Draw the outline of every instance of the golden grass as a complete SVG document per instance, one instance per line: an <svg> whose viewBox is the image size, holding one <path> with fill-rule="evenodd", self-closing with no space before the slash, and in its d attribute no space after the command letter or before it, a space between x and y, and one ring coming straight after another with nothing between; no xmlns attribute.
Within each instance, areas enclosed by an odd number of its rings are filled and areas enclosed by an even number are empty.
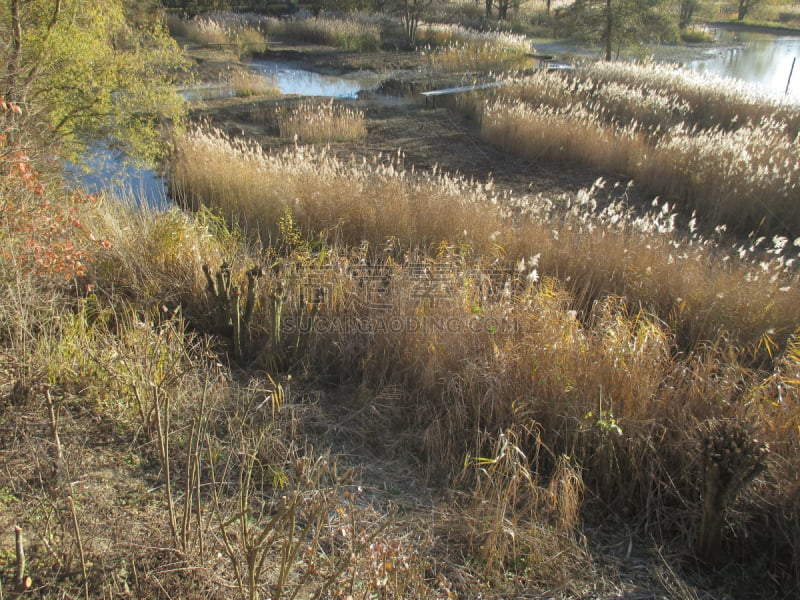
<svg viewBox="0 0 800 600"><path fill-rule="evenodd" d="M434 173L415 175L404 171L398 161L382 160L356 165L340 161L321 150L305 147L289 150L277 155L269 154L243 140L230 139L217 131L196 129L179 140L177 158L172 168L172 178L179 195L188 206L208 205L247 226L251 232L259 232L263 239L275 239L278 219L289 209L307 237L323 236L342 243L358 245L365 240L377 247L396 237L404 247L414 246L429 247L444 239L456 241L466 238L469 226L479 222L489 228L501 222L483 207L485 195L474 185L462 179Z"/></svg>
<svg viewBox="0 0 800 600"><path fill-rule="evenodd" d="M326 143L361 139L367 134L363 111L341 104L334 104L331 100L326 103L312 102L302 102L290 108L280 109L277 119L280 138L294 139L301 143Z"/></svg>
<svg viewBox="0 0 800 600"><path fill-rule="evenodd" d="M345 17L336 17L324 15L292 18L286 19L264 18L262 22L266 32L272 35L318 44L330 45L344 50L357 51L374 51L380 48L381 27L377 19L365 14L356 14Z"/></svg>
<svg viewBox="0 0 800 600"><path fill-rule="evenodd" d="M490 42L471 42L469 43L455 43L429 52L426 56L428 69L433 71L477 73L514 71L528 67L532 63L532 59L526 55L524 50L506 47Z"/></svg>
<svg viewBox="0 0 800 600"><path fill-rule="evenodd" d="M490 93L462 101L462 106L481 119L483 138L509 152L536 160L571 162L626 175L648 191L666 198L687 216L695 212L702 231L709 234L720 226L741 237L753 232L796 238L800 233L800 217L798 189L797 113L778 101L749 96L738 88L719 86L712 92L682 71L644 67L592 66L575 75L539 74L514 80Z"/></svg>
<svg viewBox="0 0 800 600"><path fill-rule="evenodd" d="M471 45L478 47L488 45L504 48L522 53L530 51L530 45L525 36L501 31L480 31L455 24L431 23L421 23L417 33L417 38L420 42L439 46L462 45L462 46Z"/></svg>
<svg viewBox="0 0 800 600"><path fill-rule="evenodd" d="M242 222L249 230L276 214L271 246L255 250L220 218L202 210L191 216L176 210L156 214L101 210L86 222L111 243L90 260L96 295L64 305L64 295L28 281L6 257L0 263L3 369L19 369L36 398L45 383L56 394L91 396L92 415L115 422L119 435L139 435L149 448L165 423L156 419L170 403L175 482L191 474L193 442L215 467L197 482L214 495L172 535L164 519L159 544L179 547L185 526L189 565L232 578L235 563L244 568L240 547L220 542L245 484L236 485L242 457L258 457L251 472L267 515L280 514L282 496L312 514L313 499L324 500L324 515L347 515L318 533L348 532L347 560L387 579L357 574L330 583L338 590L395 588L428 595L425 564L402 532L378 545L365 531L383 532L379 518L368 527L347 496L322 483L336 477L328 461L301 449L291 411L309 410L285 405L289 392L264 378L238 385L216 358L229 335L213 316L217 309L206 287L201 267L228 264L238 285L253 263L268 267L259 280L247 351L254 373L284 368L358 387L379 406L369 426L416 448L429 475L460 471L458 501L437 517L448 532L428 528L427 535L453 546L444 560L465 561L494 589L506 588L517 576L553 584L578 581L583 549L573 540L588 496L674 524L696 514L701 485L696 444L709 419L753 419L760 438L773 445L769 478L736 506L741 548L756 551L766 535L774 544L786 545L793 529L779 515L791 503L798 448L786 443L800 415L798 343L764 342L772 357L764 371L746 364L746 347L723 338L677 351L674 342L681 311L723 320L702 295L740 294L741 311L729 324L766 308L789 315L799 305L793 283L784 306L763 297L769 278L750 283L741 271L757 275L762 267L748 259L714 262L721 249L699 239L676 240L668 210L637 218L618 205L591 217L595 191L578 197L512 206L517 229L505 235L496 232L509 226L485 189L470 188L447 177L405 173L390 164L343 164L303 147L275 158L211 132L193 131L180 145L200 171L211 169L209 182L228 172L214 192L219 209L240 216L247 207L229 203L249 186L264 194ZM275 530L275 546L263 550L299 579L309 563L279 561L283 545L297 539L290 528ZM351 224L378 195L389 226L376 219L356 230ZM648 289L658 301L685 292L672 317L645 308ZM406 226L413 212L417 237L402 245L375 232ZM362 187L358 212L319 215ZM339 563L319 554L312 580L321 586ZM309 243L300 231L318 233L324 229L347 245ZM414 241L445 239L469 222L472 228L454 242L412 247ZM14 438L13 465L35 452L49 455ZM130 538L117 535L116 553L137 543L132 522L127 521ZM211 532L203 556L197 555L200 531ZM433 225L444 214L460 214L461 222ZM78 493L75 501L90 510L92 498ZM94 563L101 546L90 545L89 556ZM138 446L126 443L127 453L138 457ZM762 520L775 518L781 525L765 527ZM166 513L168 502L159 500L156 510ZM253 528L267 523L254 513ZM679 539L691 544L691 527ZM239 188L231 184L250 172ZM185 510L179 494L174 509Z"/></svg>
<svg viewBox="0 0 800 600"><path fill-rule="evenodd" d="M766 118L786 123L788 131L794 135L800 132L800 117L794 105L784 99L765 95L752 86L732 79L719 77L661 64L642 64L615 62L598 62L589 64L586 70L581 72L581 76L601 84L615 82L638 88L646 88L676 101L688 103L691 108L688 124L704 128L716 127L733 128L748 122L757 123Z"/></svg>
<svg viewBox="0 0 800 600"><path fill-rule="evenodd" d="M278 97L282 95L275 82L263 74L243 69L236 69L227 76L224 81L224 85L229 89L237 96L257 96Z"/></svg>
<svg viewBox="0 0 800 600"><path fill-rule="evenodd" d="M268 49L269 41L258 18L248 15L239 15L232 13L212 13L204 16L197 16L190 19L183 19L173 15L168 18L168 26L172 34L183 37L198 43L206 45L217 45L230 48L239 57L263 53Z"/></svg>
<svg viewBox="0 0 800 600"><path fill-rule="evenodd" d="M404 171L400 159L343 162L314 147L297 147L276 155L213 130L193 129L177 140L171 172L172 188L193 211L137 212L92 202L80 213L85 269L65 286L61 272L36 274L23 259L31 242L48 233L9 219L10 205L32 204L36 191L4 181L0 242L0 421L4 429L0 524L22 523L28 540L47 540L47 546L28 545L36 572L44 596L128 594L127 565L135 564L141 595L225 597L276 594L395 597L534 596L561 586L585 595L613 586L586 575L591 529L580 522L599 507L604 521L635 518L642 537L621 536L624 545L648 538L690 555L709 489L708 449L724 447L729 429L750 436L733 453L769 446L769 453L748 456L759 472L727 472L737 486L722 489L726 544L738 569L759 554L758 590L793 589L798 568L796 508L800 406L800 294L795 267L798 240L753 237L733 247L675 227L674 206L661 202L645 215L603 197L603 182L574 195L514 198L446 173ZM346 459L374 458L374 443L412 473L413 484L397 494L395 472L378 466L375 489L365 489L316 444L358 449ZM610 121L550 107L548 115L565 130L590 123L594 135L620 147L628 143ZM435 504L418 503L419 480L444 487ZM528 106L498 101L498 129ZM568 146L574 160L600 160L600 148ZM725 133L757 156L745 126ZM339 421L328 421L339 406L331 395L347 395L347 415ZM88 569L88 576L59 577L63 565ZM211 272L227 293L212 293L204 272ZM52 192L51 203L69 208L72 198ZM631 127L631 140L652 143L646 132ZM748 583L745 576L731 576L730 590ZM232 338L239 325L244 329L239 353ZM387 504L403 506L390 521ZM81 527L85 548L75 556Z"/></svg>
<svg viewBox="0 0 800 600"><path fill-rule="evenodd" d="M650 216L636 217L621 203L612 203L599 212L596 205L603 185L575 196L559 199L495 197L486 187L435 173L407 173L395 163L349 164L332 158L324 152L302 147L276 156L213 131L195 130L180 141L172 177L177 190L188 206L209 206L231 217L265 239L277 239L279 219L290 209L305 238L334 240L355 247L365 241L375 253L395 239L400 248L435 248L443 239L452 244L466 244L476 252L502 256L514 261L535 257L540 275L550 275L569 282L579 312L589 311L594 301L610 294L628 298L631 305L641 305L674 326L687 348L717 336L722 328L743 346L755 349L767 332L782 344L793 331L800 316L794 306L798 294L794 272L795 263L786 240L752 240L747 245L727 250L697 236L684 241L676 237L673 208L662 204ZM608 147L598 143L596 153Z"/></svg>

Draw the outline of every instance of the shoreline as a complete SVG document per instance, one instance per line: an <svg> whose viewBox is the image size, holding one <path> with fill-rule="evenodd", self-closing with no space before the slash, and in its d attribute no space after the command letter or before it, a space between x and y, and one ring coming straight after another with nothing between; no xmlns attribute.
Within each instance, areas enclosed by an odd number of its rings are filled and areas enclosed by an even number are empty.
<svg viewBox="0 0 800 600"><path fill-rule="evenodd" d="M725 29L731 31L744 31L749 32L800 37L800 28L796 28L781 26L762 25L758 24L726 21L710 21L705 24L711 28Z"/></svg>

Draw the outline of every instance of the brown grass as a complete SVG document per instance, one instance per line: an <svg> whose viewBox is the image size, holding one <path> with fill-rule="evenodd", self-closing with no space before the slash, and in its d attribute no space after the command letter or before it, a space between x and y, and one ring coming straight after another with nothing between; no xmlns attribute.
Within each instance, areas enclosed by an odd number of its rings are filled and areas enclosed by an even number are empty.
<svg viewBox="0 0 800 600"><path fill-rule="evenodd" d="M361 597L416 598L622 595L645 589L662 594L791 594L797 586L797 427L800 420L800 341L795 248L787 237L750 238L735 246L676 228L673 206L660 203L647 215L603 198L602 180L592 189L555 198L499 196L491 186L439 173L404 171L400 159L342 162L315 148L299 146L276 156L212 130L195 129L177 141L171 185L193 211L139 212L101 201L83 206L73 242L86 251L84 270L71 275L30 269L29 245L54 239L10 208L33 205L35 191L4 181L0 243L0 455L0 531L19 526L25 534L29 573L42 597L105 596L240 597ZM720 547L732 566L723 582L695 560L699 532L709 520L719 523ZM17 562L12 550L0 553L2 584L12 580ZM48 200L68 213L73 197L49 187ZM576 159L598 160L600 149L569 147ZM643 557L655 545L656 560Z"/></svg>
<svg viewBox="0 0 800 600"><path fill-rule="evenodd" d="M797 149L795 112L778 102L760 98L748 98L722 87L714 98L687 92L700 85L687 77L665 70L625 67L592 67L575 75L546 74L515 80L491 93L500 99L471 98L462 102L463 109L481 118L483 138L509 152L532 159L582 164L614 173L625 174L651 193L660 195L686 215L694 214L702 231L709 236L719 226L741 237L752 233L783 236L793 239L800 234L800 214L797 210ZM718 105L724 105L727 113L711 114ZM645 81L664 87L644 88Z"/></svg>
<svg viewBox="0 0 800 600"><path fill-rule="evenodd" d="M280 138L293 139L300 143L327 143L360 139L366 135L366 127L363 111L340 104L334 105L332 99L326 103L302 102L294 106L280 110L277 120Z"/></svg>

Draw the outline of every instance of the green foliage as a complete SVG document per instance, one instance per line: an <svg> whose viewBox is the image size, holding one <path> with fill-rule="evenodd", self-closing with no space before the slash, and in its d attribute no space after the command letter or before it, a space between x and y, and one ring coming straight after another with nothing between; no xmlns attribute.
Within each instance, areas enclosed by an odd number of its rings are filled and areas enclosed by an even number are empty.
<svg viewBox="0 0 800 600"><path fill-rule="evenodd" d="M34 102L45 108L46 120L69 154L76 155L91 140L100 140L146 158L154 158L163 146L159 138L160 128L163 123L178 122L184 117L184 102L171 86L186 66L179 49L153 12L139 9L125 12L135 4L122 0L95 3L84 0L36 1L7 0L0 12L0 30L11 43L0 47L0 95L23 104Z"/></svg>
<svg viewBox="0 0 800 600"><path fill-rule="evenodd" d="M577 0L557 15L556 26L561 35L567 35L602 47L605 60L611 60L614 54L618 55L622 49L638 46L644 43L675 38L674 27L670 22L662 0Z"/></svg>
<svg viewBox="0 0 800 600"><path fill-rule="evenodd" d="M680 37L683 42L690 43L713 43L714 39L714 35L708 29L700 27L690 27L681 31Z"/></svg>

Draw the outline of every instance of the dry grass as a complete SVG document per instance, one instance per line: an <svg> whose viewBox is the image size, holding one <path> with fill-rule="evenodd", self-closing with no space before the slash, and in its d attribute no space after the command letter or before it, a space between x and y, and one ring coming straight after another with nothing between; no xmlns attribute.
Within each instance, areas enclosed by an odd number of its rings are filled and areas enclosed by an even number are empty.
<svg viewBox="0 0 800 600"><path fill-rule="evenodd" d="M660 203L646 214L604 197L602 186L557 198L504 196L490 184L404 170L400 158L348 163L310 146L275 155L207 129L194 129L177 141L170 182L192 211L137 212L103 201L81 204L79 228L37 228L41 215L69 215L74 198L48 186L49 206L42 207L35 178L3 178L0 230L0 457L0 531L21 526L36 592L44 597L245 597L369 597L404 598L588 596L736 594L773 595L795 592L800 567L796 518L800 409L800 305L795 242L786 237L750 238L733 246L675 226L674 206ZM654 143L646 127L621 137L612 120L550 107L551 125L585 127L617 146ZM732 566L723 582L704 578L695 556L710 504L715 506L721 549ZM63 253L66 241L83 250L81 270L38 269L31 245ZM596 520L618 527L612 552L599 559ZM14 577L13 540L1 537L0 567L4 585ZM494 104L500 129L528 106L506 102ZM573 160L601 160L600 148L569 146ZM744 143L753 133L744 127L708 133ZM636 555L639 544L659 547L652 562ZM620 110L633 110L633 93L620 100Z"/></svg>
<svg viewBox="0 0 800 600"><path fill-rule="evenodd" d="M368 15L355 15L341 18L322 15L284 19L264 18L263 23L266 32L271 35L289 38L293 40L333 46L344 50L357 51L374 51L380 48L381 27L378 20Z"/></svg>
<svg viewBox="0 0 800 600"><path fill-rule="evenodd" d="M237 69L230 74L225 80L224 85L233 91L236 96L258 96L277 97L282 94L274 82L263 74L241 69Z"/></svg>
<svg viewBox="0 0 800 600"><path fill-rule="evenodd" d="M366 125L363 111L341 104L334 104L331 100L326 103L302 102L290 108L282 109L278 114L277 120L280 137L286 139L294 139L301 143L327 143L360 139L366 135Z"/></svg>
<svg viewBox="0 0 800 600"><path fill-rule="evenodd" d="M472 45L479 47L485 44L509 49L524 53L530 51L530 45L525 36L501 31L480 31L468 28L455 24L429 23L422 23L418 30L417 37L420 42L438 46L465 45Z"/></svg>
<svg viewBox="0 0 800 600"><path fill-rule="evenodd" d="M443 597L452 592L530 594L540 585L585 590L586 548L576 540L587 496L647 514L647 533L692 544L692 528L669 527L699 518L701 485L694 448L709 419L749 418L772 447L769 475L734 505L739 548L753 552L765 539L786 548L790 525L754 529L749 523L779 516L791 503L797 448L785 442L799 415L797 340L780 349L770 344L771 368L762 371L742 363L742 347L724 341L675 352L673 322L637 308L635 280L644 290L649 277L666 287L677 283L660 273L647 273L668 248L683 270L709 274L711 248L677 244L669 231L670 215L659 212L645 221L607 211L607 222L591 221L578 199L569 211L559 206L561 244L543 242L556 233L534 229L547 209L504 240L510 252L531 251L531 246L510 246L513 238L538 246L541 255L516 262L498 246L481 246L477 217L491 219L491 200L474 190L472 201L482 212L461 214L474 226L462 242L414 249L391 242L370 249L358 243L360 230L346 228L349 212L330 216L346 245L309 243L301 231L331 193L313 178L340 186L355 181L373 197L390 189L393 204L416 188L417 228L462 205L465 188L447 178L411 176L384 165L344 165L305 150L271 158L208 133L193 132L197 160L206 144L233 158L219 166L235 178L259 168L257 189L281 181L299 202L280 206L271 246L253 253L243 237L205 210L191 217L177 211L156 214L102 211L86 222L111 243L90 260L96 295L65 301L64 292L26 279L4 258L2 369L13 375L2 389L28 417L16 420L5 458L23 478L2 483L18 501L11 512L32 538L45 540L64 564L76 564L72 533L47 525L69 510L62 496L51 496L28 470L51 463L43 413L37 408L47 390L61 404L63 454L71 472L92 474L102 464L93 449L79 445L89 423L112 422L133 465L146 459L159 465L157 491L147 493L133 470L115 493L148 497L148 511L127 514L107 542L101 520L87 518L115 499L90 490L73 489L89 562L90 590L104 584L120 591L128 580L110 577L118 555L135 557L141 590L161 586L177 594L195 572L207 598L233 588L311 592L322 588L344 594L390 590L399 597ZM324 418L315 405L294 395L280 370L361 387L371 431L414 447L424 475L459 474L457 501L422 517L387 525L385 509L362 499L330 459L303 445L299 432ZM250 381L240 382L222 363L230 330L220 325L202 273L205 264L215 273L225 261L237 286L253 263L268 266L258 281L244 356ZM257 547L270 566L251 581L243 541L263 531L269 543ZM566 288L572 278L598 282L584 315L575 310L580 300ZM54 576L41 579L50 593L79 590L82 579ZM241 530L235 517L242 497L254 501L250 531ZM598 285L618 277L627 297L615 296ZM409 218L387 202L379 212L392 212L395 227ZM227 201L241 193L226 181L216 194ZM697 301L701 284L685 280L688 303ZM151 545L183 553L177 566L172 551L153 555ZM40 561L46 547L33 543L30 555ZM431 229L416 235L435 240L444 230ZM267 165L284 169L267 181ZM143 544L143 527L159 531ZM206 467L196 471L197 457L210 457ZM243 172L233 172L234 159L243 163ZM425 194L436 200L419 207ZM176 567L183 578L167 576Z"/></svg>
<svg viewBox="0 0 800 600"><path fill-rule="evenodd" d="M173 15L169 16L167 23L172 35L183 37L195 42L206 45L218 45L231 48L239 58L256 54L263 54L268 49L269 40L259 18L252 15L228 13L211 13L203 16L197 16L190 19L183 19Z"/></svg>
<svg viewBox="0 0 800 600"><path fill-rule="evenodd" d="M465 180L435 173L415 175L404 171L399 161L377 160L360 166L341 161L320 150L304 147L274 155L244 141L229 139L218 131L197 129L180 140L176 162L173 166L173 180L180 197L190 206L206 205L233 217L266 240L276 238L278 220L289 208L307 238L319 236L357 246L365 240L379 249L390 239L397 239L403 247L436 245L443 239L457 241L464 239L472 225L480 223L482 229L497 230L500 221L484 208L485 194Z"/></svg>
<svg viewBox="0 0 800 600"><path fill-rule="evenodd" d="M709 235L720 227L743 238L751 233L785 236L793 240L800 235L800 213L798 207L796 111L778 101L746 95L745 91L690 78L685 72L655 67L608 66L592 66L573 75L543 74L512 80L492 94L496 99L480 100L480 96L461 102L465 109L481 118L483 138L507 151L536 160L577 163L625 175L650 192L662 196L687 216L694 213L702 231Z"/></svg>
<svg viewBox="0 0 800 600"><path fill-rule="evenodd" d="M471 42L460 44L453 44L431 51L427 56L428 69L433 72L437 71L467 73L505 72L518 70L530 66L533 60L518 48L510 48L490 42Z"/></svg>
<svg viewBox="0 0 800 600"><path fill-rule="evenodd" d="M589 311L594 301L610 294L627 297L632 305L641 305L673 325L687 347L716 336L721 328L746 348L755 348L768 332L781 344L793 331L799 315L793 307L797 295L794 252L783 238L750 240L746 245L727 250L697 236L685 241L675 238L675 216L670 205L659 206L649 217L632 215L623 203L612 203L599 212L597 206L600 188L577 196L554 200L538 198L503 199L481 186L433 173L406 173L394 163L350 164L334 159L323 152L300 148L275 156L212 131L196 130L180 141L178 159L174 167L174 182L189 206L209 206L231 216L264 239L277 239L279 219L290 209L305 239L320 238L356 246L366 241L373 253L396 242L399 248L435 248L443 239L452 244L465 244L477 253L497 253L512 261L536 259L540 275L551 275L569 283L578 311ZM597 145L599 154L608 146Z"/></svg>
<svg viewBox="0 0 800 600"><path fill-rule="evenodd" d="M784 99L765 95L746 83L661 64L637 64L617 62L597 62L588 66L581 76L601 84L615 82L638 88L657 90L659 94L688 104L692 108L688 123L703 128L721 127L727 129L749 122L757 123L766 118L786 123L788 130L794 135L800 131L800 118L795 107Z"/></svg>

